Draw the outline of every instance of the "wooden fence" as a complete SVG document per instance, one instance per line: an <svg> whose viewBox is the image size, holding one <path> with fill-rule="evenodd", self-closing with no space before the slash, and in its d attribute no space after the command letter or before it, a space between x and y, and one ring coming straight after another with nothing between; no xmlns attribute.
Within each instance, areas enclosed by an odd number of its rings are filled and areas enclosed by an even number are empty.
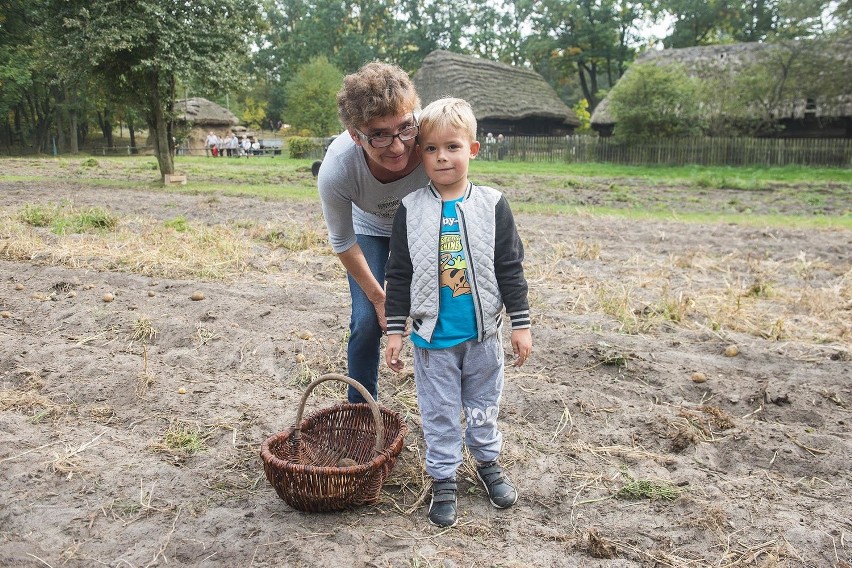
<svg viewBox="0 0 852 568"><path fill-rule="evenodd" d="M713 138L709 137L647 140L641 144L628 145L611 139L594 136L567 136L563 137L513 137L507 139L503 160L525 162L558 162L573 163L606 162L630 165L706 165L757 166L812 165L842 167L852 167L852 139L793 139ZM496 148L486 151L484 143L481 159L498 159Z"/></svg>
<svg viewBox="0 0 852 568"><path fill-rule="evenodd" d="M613 163L629 165L665 165L760 166L805 165L843 167L852 167L852 139L766 139L744 138L688 138L649 140L639 145L629 145L596 136L571 136L567 137L511 137L506 140L504 151L500 153L496 146L488 147L483 143L478 160L504 160L513 162L588 163ZM144 146L133 148L122 146L112 148L98 147L91 150L94 154L109 155L151 154L152 148ZM324 158L326 138L315 138L315 148L303 157L316 160ZM286 146L261 150L256 155L280 156L287 157ZM205 155L204 147L179 151L178 155Z"/></svg>

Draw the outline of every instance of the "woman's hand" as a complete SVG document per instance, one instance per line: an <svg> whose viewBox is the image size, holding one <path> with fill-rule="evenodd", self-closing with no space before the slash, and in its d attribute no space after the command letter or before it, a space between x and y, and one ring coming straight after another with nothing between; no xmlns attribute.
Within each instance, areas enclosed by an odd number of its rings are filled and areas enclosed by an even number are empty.
<svg viewBox="0 0 852 568"><path fill-rule="evenodd" d="M378 299L370 298L376 312L378 323L383 332L387 332L387 325L385 311L385 295L383 291L381 297L382 298Z"/></svg>

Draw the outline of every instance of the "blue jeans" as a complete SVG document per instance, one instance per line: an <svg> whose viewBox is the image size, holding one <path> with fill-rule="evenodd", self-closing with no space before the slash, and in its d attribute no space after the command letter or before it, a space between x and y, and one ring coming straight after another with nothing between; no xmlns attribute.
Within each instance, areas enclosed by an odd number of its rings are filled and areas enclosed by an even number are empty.
<svg viewBox="0 0 852 568"><path fill-rule="evenodd" d="M374 305L353 278L348 276L352 305L352 311L350 323L350 333L347 352L348 362L348 375L363 385L374 398L378 399L378 372L381 346L382 330L379 325ZM385 269L389 254L390 239L386 237L377 237L358 234L356 238L374 277L383 287L385 280ZM348 399L350 403L366 402L359 392L351 386L348 389Z"/></svg>

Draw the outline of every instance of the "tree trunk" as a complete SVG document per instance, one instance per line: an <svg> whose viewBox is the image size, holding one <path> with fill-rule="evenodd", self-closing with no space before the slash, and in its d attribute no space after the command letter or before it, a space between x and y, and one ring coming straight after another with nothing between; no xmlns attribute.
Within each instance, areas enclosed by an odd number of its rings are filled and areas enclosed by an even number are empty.
<svg viewBox="0 0 852 568"><path fill-rule="evenodd" d="M65 146L64 142L63 113L61 108L57 108L55 121L56 123L56 138L57 150L60 154L64 152L64 148Z"/></svg>
<svg viewBox="0 0 852 568"><path fill-rule="evenodd" d="M132 119L128 119L128 127L130 143L131 151L134 154L139 153L136 147L135 130L135 125Z"/></svg>
<svg viewBox="0 0 852 568"><path fill-rule="evenodd" d="M19 151L22 155L24 147L22 124L21 116L22 108L21 104L15 106L14 113L14 118L13 141L17 141L19 147Z"/></svg>
<svg viewBox="0 0 852 568"><path fill-rule="evenodd" d="M589 68L581 62L577 62L578 77L580 81L582 91L589 105L588 109L591 114L594 110L599 102L597 98L596 80L593 76L593 69ZM592 85L589 84L589 79L592 79Z"/></svg>
<svg viewBox="0 0 852 568"><path fill-rule="evenodd" d="M79 153L78 136L78 118L76 110L71 110L70 115L70 150L73 155Z"/></svg>
<svg viewBox="0 0 852 568"><path fill-rule="evenodd" d="M153 71L146 74L147 92L146 97L148 105L148 122L153 142L155 155L158 161L162 181L165 182L165 176L174 174L174 162L168 139L168 131L164 108L164 101L162 100L158 74Z"/></svg>
<svg viewBox="0 0 852 568"><path fill-rule="evenodd" d="M106 146L111 149L114 147L113 131L112 118L112 114L109 108L105 108L102 113L99 111L97 112L98 122L105 140Z"/></svg>
<svg viewBox="0 0 852 568"><path fill-rule="evenodd" d="M69 109L69 129L70 151L73 155L79 153L78 134L78 121L75 96L73 100L69 95L66 88L66 103L68 103Z"/></svg>
<svg viewBox="0 0 852 568"><path fill-rule="evenodd" d="M56 149L59 154L64 153L65 149L65 93L63 89L58 88L54 90L56 138L55 139Z"/></svg>

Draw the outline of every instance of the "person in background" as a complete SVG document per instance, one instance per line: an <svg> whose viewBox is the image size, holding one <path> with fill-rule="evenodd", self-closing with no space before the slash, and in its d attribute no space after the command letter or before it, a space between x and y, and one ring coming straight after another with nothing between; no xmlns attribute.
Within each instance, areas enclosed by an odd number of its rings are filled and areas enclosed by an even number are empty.
<svg viewBox="0 0 852 568"><path fill-rule="evenodd" d="M403 198L392 225L390 256L386 268L386 311L388 340L384 358L389 367L398 373L404 367L400 354L409 316L412 320L415 382L426 446L425 467L433 482L428 518L431 523L445 528L457 522L456 473L463 460L463 440L476 462L476 471L493 506L506 509L515 503L519 495L498 462L503 440L497 424L504 379L504 359L501 337L504 306L511 325L511 342L516 367L524 364L532 350L528 289L523 268L524 249L506 198L494 188L475 185L468 180L469 161L477 156L480 146L476 137L476 120L469 103L459 98L443 98L428 105L421 114L418 150L431 183ZM463 432L459 417L463 410L466 426Z"/></svg>
<svg viewBox="0 0 852 568"><path fill-rule="evenodd" d="M490 161L494 159L494 151L496 140L492 132L488 132L486 136L485 143L485 159Z"/></svg>
<svg viewBox="0 0 852 568"><path fill-rule="evenodd" d="M205 140L205 146L206 156L209 157L212 155L215 156L214 148L216 148L219 142L218 136L212 131L210 131L207 136Z"/></svg>
<svg viewBox="0 0 852 568"><path fill-rule="evenodd" d="M347 132L336 137L329 146L318 173L318 187L331 247L347 271L351 300L350 334L347 347L348 375L363 385L374 398L378 398L378 372L383 331L386 327L384 282L393 218L401 198L429 181L414 149L418 130L416 113L420 108L420 100L408 75L397 66L373 61L344 78L342 89L337 93L338 115ZM358 390L349 387L348 400L355 403L364 401Z"/></svg>

